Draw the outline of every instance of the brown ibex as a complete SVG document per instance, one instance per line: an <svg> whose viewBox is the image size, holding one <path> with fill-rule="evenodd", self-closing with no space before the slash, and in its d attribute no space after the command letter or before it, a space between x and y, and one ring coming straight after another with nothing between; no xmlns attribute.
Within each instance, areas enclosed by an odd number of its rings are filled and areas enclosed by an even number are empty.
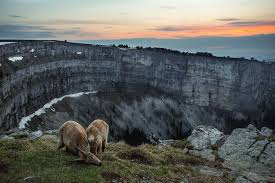
<svg viewBox="0 0 275 183"><path fill-rule="evenodd" d="M109 126L105 121L99 119L95 120L90 124L86 130L86 131L88 138L89 144L90 142L91 152L94 153L97 157L100 152L104 152L107 143L109 130Z"/></svg>
<svg viewBox="0 0 275 183"><path fill-rule="evenodd" d="M77 154L81 157L79 158L74 161L78 161L86 163L93 164L101 166L101 162L95 155L90 152L90 147L85 129L78 123L73 121L67 121L60 127L59 132L58 150L65 146L67 152L68 151L75 153L73 154Z"/></svg>

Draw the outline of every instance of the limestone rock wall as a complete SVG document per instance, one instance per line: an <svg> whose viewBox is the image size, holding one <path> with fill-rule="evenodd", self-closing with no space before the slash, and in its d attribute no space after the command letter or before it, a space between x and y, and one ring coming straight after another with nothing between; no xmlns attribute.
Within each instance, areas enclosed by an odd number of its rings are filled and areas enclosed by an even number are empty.
<svg viewBox="0 0 275 183"><path fill-rule="evenodd" d="M178 54L171 52L152 51L147 49L142 50L121 48L110 46L102 46L68 43L62 42L25 41L11 44L0 46L0 129L5 130L17 126L21 118L30 114L52 99L67 94L85 91L103 91L126 90L137 90L147 88L154 88L164 93L183 98L185 103L189 104L239 112L262 123L265 117L270 115L270 111L274 110L275 99L275 64L247 60L201 56L186 54ZM23 60L14 62L7 60L13 56L23 56Z"/></svg>

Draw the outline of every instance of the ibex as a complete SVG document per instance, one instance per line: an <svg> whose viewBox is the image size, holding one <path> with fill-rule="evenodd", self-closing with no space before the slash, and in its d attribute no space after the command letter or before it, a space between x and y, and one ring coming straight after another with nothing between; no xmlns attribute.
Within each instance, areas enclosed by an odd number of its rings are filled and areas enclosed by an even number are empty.
<svg viewBox="0 0 275 183"><path fill-rule="evenodd" d="M95 120L90 124L86 130L87 135L88 137L88 139L90 146L92 154L93 152L97 157L100 152L104 152L107 142L109 130L109 126L108 125L105 121L98 119L96 120Z"/></svg>
<svg viewBox="0 0 275 183"><path fill-rule="evenodd" d="M90 152L90 147L85 129L79 124L77 122L71 121L67 121L60 127L59 131L59 135L58 146L57 148L58 150L65 146L67 152L68 151L75 153L73 154L77 154L81 157L79 158L74 161L78 161L86 163L93 164L101 166L101 162L95 155Z"/></svg>

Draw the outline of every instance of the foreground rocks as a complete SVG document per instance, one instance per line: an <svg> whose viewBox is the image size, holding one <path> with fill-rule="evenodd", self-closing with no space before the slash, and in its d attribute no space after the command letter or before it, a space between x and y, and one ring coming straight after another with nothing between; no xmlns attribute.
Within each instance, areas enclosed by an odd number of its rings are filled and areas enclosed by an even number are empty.
<svg viewBox="0 0 275 183"><path fill-rule="evenodd" d="M189 150L190 154L202 157L209 160L213 160L218 159L223 161L223 166L232 170L233 174L237 176L236 182L275 182L275 151L274 132L270 129L263 127L260 131L252 125L249 125L245 128L240 128L236 129L229 135L224 135L223 133L212 127L204 126L200 126L196 127L188 138L188 140L192 146Z"/></svg>
<svg viewBox="0 0 275 183"><path fill-rule="evenodd" d="M224 135L224 134L215 128L210 126L206 126L200 125L202 126L197 126L193 131L191 135L189 136L187 140L189 141L192 147L192 150L189 151L189 153L196 156L200 156L206 159L213 161L215 160L215 156L211 147L217 143Z"/></svg>

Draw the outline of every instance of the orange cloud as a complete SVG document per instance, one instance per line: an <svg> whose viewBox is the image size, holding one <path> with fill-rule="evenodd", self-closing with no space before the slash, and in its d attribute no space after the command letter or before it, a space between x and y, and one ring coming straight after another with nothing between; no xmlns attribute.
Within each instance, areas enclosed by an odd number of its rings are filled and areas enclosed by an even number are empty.
<svg viewBox="0 0 275 183"><path fill-rule="evenodd" d="M114 31L109 34L105 35L109 38L107 39L114 38L112 39L123 38L172 38L187 37L210 36L226 36L230 37L237 36L247 36L261 34L271 34L275 33L275 25L261 25L257 26L242 26L238 27L234 26L204 26L194 27L191 29L183 30L185 29L179 30L181 29L175 29L175 31L171 31L169 30L173 30L167 28L169 31L147 30L142 30L138 31L130 30L121 32L117 31Z"/></svg>

